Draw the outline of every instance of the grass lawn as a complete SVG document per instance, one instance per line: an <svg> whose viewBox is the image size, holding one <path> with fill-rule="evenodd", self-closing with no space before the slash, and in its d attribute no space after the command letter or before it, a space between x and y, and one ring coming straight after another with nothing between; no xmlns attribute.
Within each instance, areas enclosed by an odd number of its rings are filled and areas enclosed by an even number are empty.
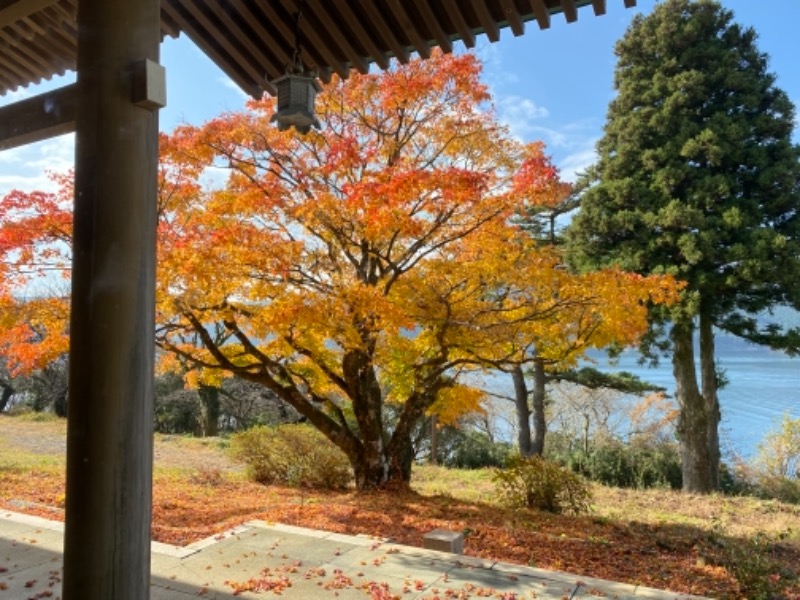
<svg viewBox="0 0 800 600"><path fill-rule="evenodd" d="M489 470L464 471L425 466L415 467L412 491L405 493L322 492L260 485L247 481L240 467L231 461L221 440L156 435L153 532L155 540L181 545L210 536L247 520L258 519L352 534L360 533L391 538L400 543L421 546L424 533L439 527L466 533L466 554L595 577L719 598L800 598L800 507L745 497L688 496L666 490L633 491L594 486L593 512L578 517L511 509L498 505ZM0 415L0 507L63 520L65 425L63 421L39 422Z"/></svg>

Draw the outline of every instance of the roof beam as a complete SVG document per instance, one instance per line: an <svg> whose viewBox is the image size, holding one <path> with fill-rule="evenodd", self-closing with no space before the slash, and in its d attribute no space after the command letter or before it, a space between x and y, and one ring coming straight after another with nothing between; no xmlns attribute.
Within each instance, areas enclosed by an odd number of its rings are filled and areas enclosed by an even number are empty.
<svg viewBox="0 0 800 600"><path fill-rule="evenodd" d="M48 7L56 3L59 0L0 0L0 29L14 23Z"/></svg>
<svg viewBox="0 0 800 600"><path fill-rule="evenodd" d="M168 2L164 2L161 8L169 13L170 18L180 25L181 30L234 81L253 98L259 99L263 94L262 87L254 83L260 79L249 70L246 71L242 65L238 65L228 59L224 54L230 55L227 48L217 48L211 44L212 38L203 30L202 26L194 24L191 15L186 15L180 12Z"/></svg>
<svg viewBox="0 0 800 600"><path fill-rule="evenodd" d="M520 15L517 10L513 0L500 0L500 3L506 18L506 20L514 36L518 37L524 34L525 26Z"/></svg>
<svg viewBox="0 0 800 600"><path fill-rule="evenodd" d="M369 65L366 59L351 45L347 35L338 28L334 27L329 29L330 35L344 52L352 66L362 73L366 73L369 69ZM311 7L312 11L317 13L322 23L328 23L335 22L335 20L327 8L328 0L321 1L315 4L313 0L308 0ZM314 31L318 30L315 26Z"/></svg>
<svg viewBox="0 0 800 600"><path fill-rule="evenodd" d="M405 9L401 0L389 0L388 5L395 18L408 39L421 58L430 58L431 50L428 41L422 39L419 32L419 28L415 26L413 21Z"/></svg>
<svg viewBox="0 0 800 600"><path fill-rule="evenodd" d="M575 0L561 0L562 9L566 19L567 23L571 23L575 22L578 18L577 6Z"/></svg>
<svg viewBox="0 0 800 600"><path fill-rule="evenodd" d="M499 41L500 35L500 29L488 9L484 0L472 0L472 4L485 33L491 42L495 42Z"/></svg>
<svg viewBox="0 0 800 600"><path fill-rule="evenodd" d="M428 27L433 34L435 40L445 53L451 53L453 49L452 40L444 31L436 16L430 6L429 0L422 0L422 2L416 1L415 6L424 19Z"/></svg>
<svg viewBox="0 0 800 600"><path fill-rule="evenodd" d="M385 70L389 68L389 57L385 52L379 49L369 34L364 28L359 18L355 13L349 2L344 2L338 7L346 21L353 30L357 38L379 66Z"/></svg>
<svg viewBox="0 0 800 600"><path fill-rule="evenodd" d="M596 16L601 16L606 14L606 0L592 0L592 4L594 12Z"/></svg>
<svg viewBox="0 0 800 600"><path fill-rule="evenodd" d="M556 13L563 12L569 24L578 18L581 8L591 6L597 16L606 12L608 0L410 0L160 0L161 35L177 35L183 31L225 72L246 92L257 99L264 91L275 92L269 82L282 75L294 61L296 14L303 8L302 30L303 62L309 70L316 71L322 81L329 82L333 72L347 78L351 66L362 72L368 71L373 60L382 68L388 68L393 55L402 63L415 51L422 57L429 56L434 45L449 51L458 39L467 47L473 47L478 36L484 35L491 41L497 41L506 27L516 36L525 32L527 19L535 19L540 29L548 29ZM0 94L31 84L75 68L77 56L77 4L90 0L0 0ZM627 8L636 6L636 0L622 0Z"/></svg>
<svg viewBox="0 0 800 600"><path fill-rule="evenodd" d="M549 29L551 21L550 20L550 13L546 5L544 0L529 0L530 4L535 16L540 29L543 30Z"/></svg>
<svg viewBox="0 0 800 600"><path fill-rule="evenodd" d="M22 100L0 108L0 151L40 141L75 131L76 84L72 84L53 91Z"/></svg>
<svg viewBox="0 0 800 600"><path fill-rule="evenodd" d="M334 70L343 80L349 76L349 68L341 59L337 57L325 41L319 31L309 25L308 19L300 15L299 30L302 37L302 52L318 69L326 64ZM280 2L272 2L263 3L262 10L271 11L271 4L281 4L288 15L294 21L300 13L299 6L299 0L280 0ZM288 39L292 48L296 44L295 33L293 30Z"/></svg>
<svg viewBox="0 0 800 600"><path fill-rule="evenodd" d="M268 31L265 27L266 20L257 18L252 10L251 2L240 0L229 0L229 3L237 9L250 27L266 46L273 56L274 60L281 64L280 68L275 67L276 71L271 77L277 78L279 73L284 72L287 67L292 64L293 58L286 50L283 44L277 42L275 33Z"/></svg>
<svg viewBox="0 0 800 600"><path fill-rule="evenodd" d="M467 48L473 48L475 45L475 34L468 26L465 21L462 13L455 4L453 0L444 0L444 5L449 17L454 24L462 41Z"/></svg>
<svg viewBox="0 0 800 600"><path fill-rule="evenodd" d="M378 33L401 63L407 63L409 60L409 49L399 42L392 29L387 23L383 16L374 2L367 0L360 0L360 8L371 21L376 29Z"/></svg>
<svg viewBox="0 0 800 600"><path fill-rule="evenodd" d="M245 4L249 5L248 13L254 16L254 22L269 28L271 32L263 36L264 41L275 55L284 57L281 68L269 76L276 78L285 74L286 69L293 64L294 57L287 53L294 51L295 39L294 24L279 13L277 8L270 3L258 3L251 0L245 0ZM303 53L303 59L306 66L313 65L322 81L329 82L331 77L331 65L324 66L324 60L320 58L319 53L312 53L313 48L305 47ZM274 86L268 84L271 88L269 93L274 94Z"/></svg>

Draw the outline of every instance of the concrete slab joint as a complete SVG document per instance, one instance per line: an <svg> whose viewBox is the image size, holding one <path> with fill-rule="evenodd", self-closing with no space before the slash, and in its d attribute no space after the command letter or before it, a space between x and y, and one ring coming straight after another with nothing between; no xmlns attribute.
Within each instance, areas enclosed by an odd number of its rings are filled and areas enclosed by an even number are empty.
<svg viewBox="0 0 800 600"><path fill-rule="evenodd" d="M425 534L423 541L423 547L428 549L459 554L463 554L464 548L464 537L462 533L441 529L437 529Z"/></svg>

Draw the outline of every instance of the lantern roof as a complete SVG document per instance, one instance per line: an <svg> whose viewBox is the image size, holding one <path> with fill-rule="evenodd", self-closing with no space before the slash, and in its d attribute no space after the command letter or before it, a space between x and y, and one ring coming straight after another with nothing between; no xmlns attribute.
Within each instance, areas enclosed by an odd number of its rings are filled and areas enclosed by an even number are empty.
<svg viewBox="0 0 800 600"><path fill-rule="evenodd" d="M372 63L386 69L392 56L405 63L414 52L426 58L436 45L448 53L457 39L470 48L481 35L496 42L505 28L518 37L531 23L540 29L548 28L554 15L562 13L567 22L577 21L580 7L591 6L595 15L605 14L607 0L339 0L161 0L161 36L176 37L184 33L249 95L259 98L265 91L274 95L275 89L269 82L280 77L291 62L295 36L295 15L302 9L301 31L304 41L303 61L326 82L334 73L346 78L351 68L365 73ZM0 0L0 95L75 69L77 49L76 17L79 0ZM627 7L635 6L637 0L620 0Z"/></svg>

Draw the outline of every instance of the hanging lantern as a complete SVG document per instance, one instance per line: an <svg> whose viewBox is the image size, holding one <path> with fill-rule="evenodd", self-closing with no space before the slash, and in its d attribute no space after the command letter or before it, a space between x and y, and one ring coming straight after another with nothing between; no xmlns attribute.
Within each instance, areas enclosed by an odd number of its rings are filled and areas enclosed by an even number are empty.
<svg viewBox="0 0 800 600"><path fill-rule="evenodd" d="M271 83L277 88L277 113L271 117L271 122L277 122L279 130L284 131L291 127L304 134L309 132L311 125L320 130L320 124L314 113L314 107L316 95L321 89L315 78L306 74L295 74L289 73Z"/></svg>
<svg viewBox="0 0 800 600"><path fill-rule="evenodd" d="M320 124L314 114L314 107L316 95L321 89L314 76L310 73L306 72L301 58L302 34L300 26L302 15L303 0L301 0L295 18L295 43L292 64L287 67L287 74L271 82L277 90L277 110L275 115L271 118L271 122L277 122L280 131L284 131L292 127L302 134L308 133L311 127L320 128Z"/></svg>

